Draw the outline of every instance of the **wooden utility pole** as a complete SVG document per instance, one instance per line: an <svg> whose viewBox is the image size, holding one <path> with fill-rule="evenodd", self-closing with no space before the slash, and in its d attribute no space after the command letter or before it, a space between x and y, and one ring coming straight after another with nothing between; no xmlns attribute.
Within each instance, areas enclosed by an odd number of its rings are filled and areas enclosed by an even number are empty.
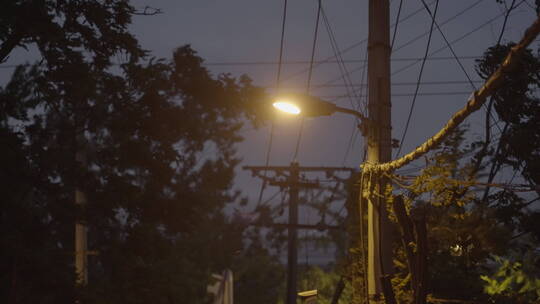
<svg viewBox="0 0 540 304"><path fill-rule="evenodd" d="M77 285L83 286L88 283L88 258L87 235L87 226L84 218L78 218L75 224L75 263L76 281ZM79 177L76 182L75 197L75 204L83 210L87 202L86 195L81 188L81 181ZM77 136L77 142L76 163L82 168L86 168L86 153L81 147L82 142L81 138L84 136Z"/></svg>
<svg viewBox="0 0 540 304"><path fill-rule="evenodd" d="M369 25L368 48L368 114L369 124L367 137L367 163L372 164L391 161L391 112L390 89L390 55L391 51L389 43L389 0L369 0ZM368 262L367 277L369 303L381 303L389 282L387 275L391 273L392 265L391 248L388 218L386 212L386 201L381 195L385 193L386 181L380 177L373 174L371 182L372 187L368 199Z"/></svg>
<svg viewBox="0 0 540 304"><path fill-rule="evenodd" d="M300 172L324 172L330 175L333 172L354 172L354 169L345 167L300 167L297 162L293 162L288 166L244 166L243 170L250 170L253 174L267 181L270 185L289 188L289 203L288 224L286 224L288 232L287 289L286 304L296 304L297 294L297 229L320 229L321 227L330 228L334 227L303 225L298 225L298 210L299 188L320 188L319 184L315 182L300 181ZM279 181L259 174L262 171L272 171L276 172L276 176L288 171L288 176L286 180Z"/></svg>
<svg viewBox="0 0 540 304"><path fill-rule="evenodd" d="M287 230L288 232L288 260L287 293L287 304L296 304L297 292L297 229L296 225L298 224L298 199L299 189L298 185L299 179L299 167L297 162L292 162L290 166L289 175L290 188L289 193L289 206L288 219L289 225Z"/></svg>

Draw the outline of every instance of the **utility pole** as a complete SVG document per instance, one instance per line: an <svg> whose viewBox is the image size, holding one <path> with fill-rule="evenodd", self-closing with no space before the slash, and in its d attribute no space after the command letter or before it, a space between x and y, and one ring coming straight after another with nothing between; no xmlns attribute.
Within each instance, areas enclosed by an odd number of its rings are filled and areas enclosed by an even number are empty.
<svg viewBox="0 0 540 304"><path fill-rule="evenodd" d="M82 218L77 218L75 225L75 262L76 284L80 286L85 286L88 282L88 258L87 235L87 226L85 220ZM84 209L87 202L86 194L84 192L81 188L82 181L78 178L76 182L75 197L75 203L80 209ZM83 135L78 135L76 140L77 144L76 161L80 168L86 168L86 154L82 147Z"/></svg>
<svg viewBox="0 0 540 304"><path fill-rule="evenodd" d="M368 48L368 114L369 124L367 137L367 163L372 164L391 161L391 112L390 89L390 55L391 51L389 43L389 0L369 0L369 25ZM390 228L386 210L386 200L379 195L385 193L386 182L381 177L374 175L371 181L373 188L369 189L371 192L368 199L368 260L367 279L369 303L379 303L384 302L383 296L389 288L389 277L392 267Z"/></svg>
<svg viewBox="0 0 540 304"><path fill-rule="evenodd" d="M287 293L287 304L296 304L297 292L297 229L296 225L298 224L298 198L299 190L298 186L299 178L299 166L297 162L292 162L290 166L289 175L290 190L289 191L289 206L288 219L289 225L287 230L288 232L288 259Z"/></svg>
<svg viewBox="0 0 540 304"><path fill-rule="evenodd" d="M332 175L335 172L354 172L354 169L345 167L300 167L297 162L293 162L288 166L244 166L243 170L250 170L252 174L270 183L270 185L289 188L289 201L288 224L286 224L288 232L287 289L286 304L296 304L297 294L297 229L319 229L319 226L303 225L298 225L298 210L299 188L320 188L319 184L315 182L300 181L300 172L324 172L328 175ZM284 175L283 172L289 172L286 180L279 181L260 174L263 171L274 171L277 175Z"/></svg>

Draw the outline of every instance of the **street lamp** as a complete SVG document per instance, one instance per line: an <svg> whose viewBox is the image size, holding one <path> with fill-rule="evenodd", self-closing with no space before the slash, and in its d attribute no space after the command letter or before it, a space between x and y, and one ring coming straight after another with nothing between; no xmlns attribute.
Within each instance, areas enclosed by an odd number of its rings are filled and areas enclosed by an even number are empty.
<svg viewBox="0 0 540 304"><path fill-rule="evenodd" d="M282 112L293 115L301 115L305 117L311 117L328 116L338 112L349 114L357 117L360 121L359 128L364 136L368 120L363 114L355 110L341 107L327 101L325 101L317 97L306 94L296 93L288 93L286 94L282 94L276 97L272 103L273 107Z"/></svg>
<svg viewBox="0 0 540 304"><path fill-rule="evenodd" d="M367 269L367 279L369 303L381 303L382 298L388 297L390 302L394 298L389 275L392 261L391 257L390 230L384 199L372 193L382 193L386 183L381 179L374 176L369 178L369 183L376 186L368 191L370 196L362 199L367 199L368 241L367 254L368 258ZM334 104L306 94L284 94L275 99L273 106L277 109L286 113L308 117L327 116L337 112L353 115L361 121L358 127L368 143L367 163L375 163L387 159L380 156L390 151L389 140L387 145L381 144L380 138L381 127L369 120L361 113L355 110L341 107ZM389 137L389 127L387 131Z"/></svg>

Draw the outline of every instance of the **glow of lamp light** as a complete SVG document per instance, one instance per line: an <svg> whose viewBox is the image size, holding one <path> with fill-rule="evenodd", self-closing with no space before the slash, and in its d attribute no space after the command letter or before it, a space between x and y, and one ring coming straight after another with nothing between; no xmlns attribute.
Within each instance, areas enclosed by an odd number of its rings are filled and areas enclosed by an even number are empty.
<svg viewBox="0 0 540 304"><path fill-rule="evenodd" d="M284 112L291 114L296 115L300 114L301 110L299 107L292 103L287 101L283 101L281 100L273 103L273 106L277 109Z"/></svg>

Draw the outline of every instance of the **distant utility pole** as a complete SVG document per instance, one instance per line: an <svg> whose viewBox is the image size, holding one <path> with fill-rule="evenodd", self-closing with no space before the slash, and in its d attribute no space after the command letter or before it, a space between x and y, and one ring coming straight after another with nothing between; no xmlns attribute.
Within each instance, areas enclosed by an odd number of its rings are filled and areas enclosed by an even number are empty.
<svg viewBox="0 0 540 304"><path fill-rule="evenodd" d="M296 304L297 292L297 227L294 226L298 224L298 207L299 185L298 186L299 178L299 166L297 162L292 162L289 171L289 210L288 219L289 223L288 232L288 265L287 288L287 304Z"/></svg>
<svg viewBox="0 0 540 304"><path fill-rule="evenodd" d="M88 257L87 234L87 226L84 218L77 218L75 225L75 263L76 281L77 285L82 286L86 285L88 282ZM83 136L78 134L76 141L77 144L76 161L81 168L86 168L87 161L86 158L86 154L82 147L83 139L82 141ZM76 182L75 197L75 203L80 209L84 209L87 202L86 194L81 188L82 181L78 178ZM82 174L78 175L82 177Z"/></svg>
<svg viewBox="0 0 540 304"><path fill-rule="evenodd" d="M367 163L372 164L383 162L391 161L391 112L390 89L390 57L391 51L389 41L389 0L369 0L369 25L368 48L368 114L369 124L367 137ZM370 189L368 201L368 260L367 279L369 303L380 303L392 299L383 299L383 296L392 291L389 279L392 267L390 228L386 210L386 201L381 195L385 193L386 181L375 174L370 182L374 187Z"/></svg>
<svg viewBox="0 0 540 304"><path fill-rule="evenodd" d="M345 167L300 167L297 162L293 162L288 166L246 166L242 169L249 170L254 174L263 179L271 185L289 188L289 207L287 228L288 232L287 287L287 291L286 304L296 304L297 294L297 232L298 228L307 229L317 229L317 226L303 225L298 225L298 210L299 188L319 188L318 182L306 182L300 180L300 172L337 172L341 171L354 172L354 169ZM281 175L286 171L288 174L286 180L280 181L258 174L262 171L274 171L276 176Z"/></svg>

